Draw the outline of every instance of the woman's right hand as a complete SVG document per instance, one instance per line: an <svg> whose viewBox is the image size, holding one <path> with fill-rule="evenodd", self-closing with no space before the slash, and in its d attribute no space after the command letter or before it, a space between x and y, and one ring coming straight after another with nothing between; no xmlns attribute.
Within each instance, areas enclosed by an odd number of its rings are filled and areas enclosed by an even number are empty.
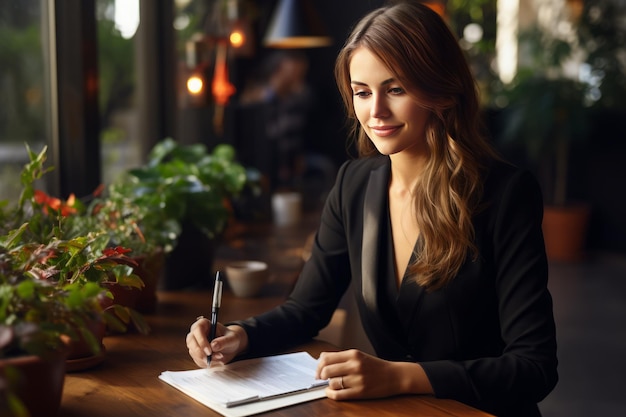
<svg viewBox="0 0 626 417"><path fill-rule="evenodd" d="M207 318L198 318L191 326L186 338L186 342L190 356L199 367L203 368L207 368L207 356L211 355L211 365L225 364L233 360L233 358L247 349L248 340L246 332L242 327L234 325L226 327L219 323L217 325L216 332L216 336L210 344L208 339L211 323Z"/></svg>

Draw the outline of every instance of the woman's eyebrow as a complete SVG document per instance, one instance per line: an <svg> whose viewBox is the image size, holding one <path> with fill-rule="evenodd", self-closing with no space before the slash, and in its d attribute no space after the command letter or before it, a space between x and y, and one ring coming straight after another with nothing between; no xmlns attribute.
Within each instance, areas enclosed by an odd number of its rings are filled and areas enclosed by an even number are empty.
<svg viewBox="0 0 626 417"><path fill-rule="evenodd" d="M393 83L395 80L395 78L390 78L380 83L381 86L387 85ZM351 80L351 84L361 86L368 86L368 84L366 83L355 80Z"/></svg>

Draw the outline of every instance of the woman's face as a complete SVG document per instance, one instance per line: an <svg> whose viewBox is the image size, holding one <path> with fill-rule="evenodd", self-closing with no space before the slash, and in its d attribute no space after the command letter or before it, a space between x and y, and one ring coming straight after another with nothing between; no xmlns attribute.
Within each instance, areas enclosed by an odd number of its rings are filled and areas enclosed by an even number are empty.
<svg viewBox="0 0 626 417"><path fill-rule="evenodd" d="M394 75L377 57L364 47L359 47L353 52L350 64L350 76L355 114L365 132L381 154L390 155L401 152L416 153L426 152L426 144L425 131L430 112L416 100L410 96Z"/></svg>

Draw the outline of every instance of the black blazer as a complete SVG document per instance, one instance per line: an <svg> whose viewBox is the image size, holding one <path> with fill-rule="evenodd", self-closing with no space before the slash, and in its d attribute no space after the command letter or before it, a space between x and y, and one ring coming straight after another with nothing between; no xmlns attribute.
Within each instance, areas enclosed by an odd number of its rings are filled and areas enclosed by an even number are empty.
<svg viewBox="0 0 626 417"><path fill-rule="evenodd" d="M406 278L395 294L388 291L388 281L396 279L389 262L390 234L387 190L390 168L389 158L381 156L346 162L341 168L325 206L310 258L306 263L291 295L283 305L262 315L240 322L249 334L250 352L256 355L267 354L310 339L328 323L339 301L351 282L365 331L378 356L387 360L419 362L423 366L437 397L455 399L498 415L539 415L537 405L553 388L557 381L556 339L551 297L547 288L548 270L541 227L543 208L540 187L529 173L500 162L493 162L484 179L484 194L480 210L474 217L475 241L480 253L479 259L468 258L453 281L443 289L427 292Z"/></svg>

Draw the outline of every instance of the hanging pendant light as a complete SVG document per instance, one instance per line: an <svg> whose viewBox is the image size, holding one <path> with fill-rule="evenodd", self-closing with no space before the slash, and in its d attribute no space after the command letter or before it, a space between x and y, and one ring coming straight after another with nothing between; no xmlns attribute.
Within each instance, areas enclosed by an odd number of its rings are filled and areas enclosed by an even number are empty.
<svg viewBox="0 0 626 417"><path fill-rule="evenodd" d="M235 94L235 87L229 80L227 58L227 43L221 40L217 45L213 80L212 81L212 94L216 103L222 105L226 105L231 95Z"/></svg>
<svg viewBox="0 0 626 417"><path fill-rule="evenodd" d="M215 102L214 117L213 121L215 132L221 135L223 132L224 109L230 98L236 91L235 86L229 81L227 60L228 46L227 40L222 40L216 44L216 55L212 85L212 94Z"/></svg>
<svg viewBox="0 0 626 417"><path fill-rule="evenodd" d="M332 44L332 39L326 32L323 24L312 4L309 0L280 0L274 12L269 25L263 42L266 47L275 48L311 48L328 46Z"/></svg>

